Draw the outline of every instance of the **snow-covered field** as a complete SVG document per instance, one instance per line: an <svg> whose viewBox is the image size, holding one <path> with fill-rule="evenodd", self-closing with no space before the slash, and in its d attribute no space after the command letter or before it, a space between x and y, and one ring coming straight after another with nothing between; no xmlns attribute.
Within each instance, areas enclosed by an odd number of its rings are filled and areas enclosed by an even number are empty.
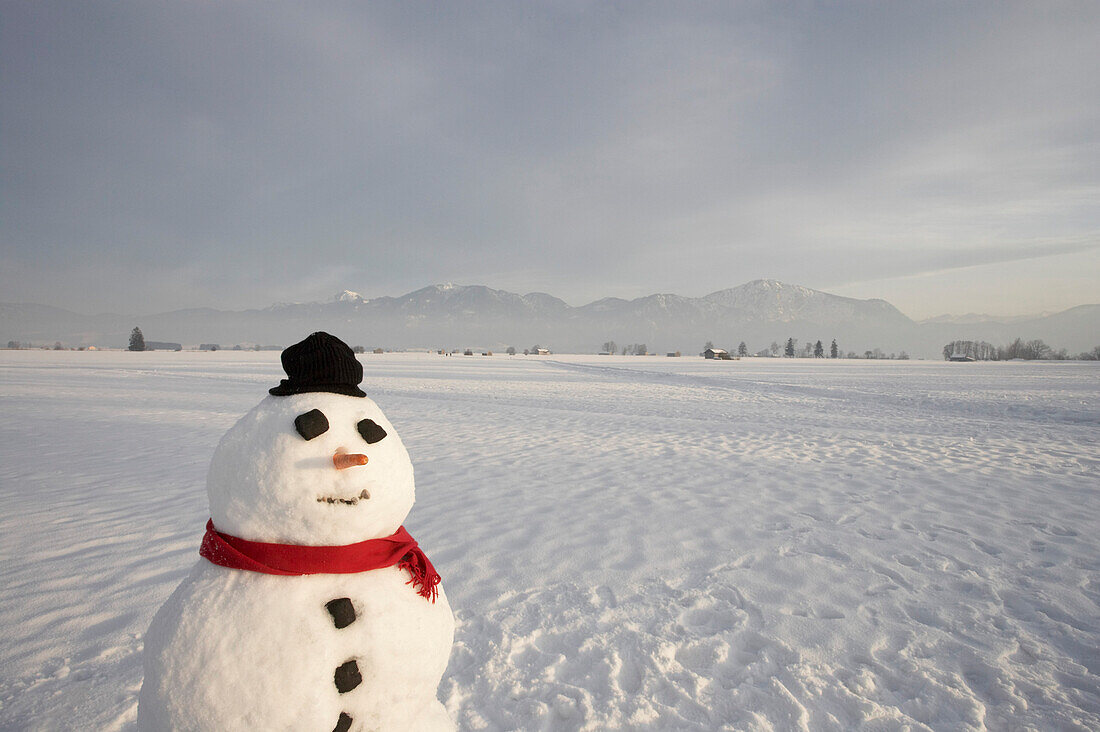
<svg viewBox="0 0 1100 732"><path fill-rule="evenodd" d="M749 359L737 362L631 357L445 357L423 354L364 355L364 388L397 427L417 468L418 502L406 523L441 573L459 626L440 696L462 730L1100 729L1100 367L1091 363L977 364ZM204 478L216 441L282 377L277 353L120 353L0 351L0 729L120 729L134 726L143 635L153 613L194 564L207 515Z"/></svg>

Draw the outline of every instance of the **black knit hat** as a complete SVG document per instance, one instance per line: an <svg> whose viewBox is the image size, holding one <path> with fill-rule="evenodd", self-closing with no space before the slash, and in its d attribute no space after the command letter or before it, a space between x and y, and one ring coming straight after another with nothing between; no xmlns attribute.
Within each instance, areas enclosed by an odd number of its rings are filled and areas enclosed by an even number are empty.
<svg viewBox="0 0 1100 732"><path fill-rule="evenodd" d="M312 392L328 392L357 397L367 396L357 385L362 381L363 369L349 346L339 339L325 332L315 332L302 341L286 348L281 355L282 365L289 378L283 379L279 385L269 390L270 394L280 396Z"/></svg>

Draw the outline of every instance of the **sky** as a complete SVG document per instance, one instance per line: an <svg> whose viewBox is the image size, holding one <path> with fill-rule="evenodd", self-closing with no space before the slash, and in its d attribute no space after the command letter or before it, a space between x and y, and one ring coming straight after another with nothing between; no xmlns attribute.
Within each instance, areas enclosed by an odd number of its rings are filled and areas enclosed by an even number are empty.
<svg viewBox="0 0 1100 732"><path fill-rule="evenodd" d="M326 300L346 288L368 297L398 295L435 283L481 284L518 293L547 292L577 306L607 296L631 298L662 292L696 297L763 277L857 298L884 298L915 319L948 313L1031 314L1100 302L1100 3L1092 2L348 2L5 2L0 10L0 302L34 302L89 313L147 314L188 307L255 308L281 302Z"/></svg>

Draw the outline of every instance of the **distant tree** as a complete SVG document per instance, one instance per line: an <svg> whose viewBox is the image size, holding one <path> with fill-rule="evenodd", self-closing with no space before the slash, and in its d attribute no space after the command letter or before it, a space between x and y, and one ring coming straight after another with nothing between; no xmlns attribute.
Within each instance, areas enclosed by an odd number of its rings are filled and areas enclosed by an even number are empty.
<svg viewBox="0 0 1100 732"><path fill-rule="evenodd" d="M609 340L603 344L602 349L605 352L614 355L617 350L617 345L615 341Z"/></svg>
<svg viewBox="0 0 1100 732"><path fill-rule="evenodd" d="M646 344L635 344L633 351L634 355L644 356L648 354L648 350Z"/></svg>
<svg viewBox="0 0 1100 732"><path fill-rule="evenodd" d="M514 346L510 346L506 349L506 353L509 355L515 355L516 353L516 349Z"/></svg>
<svg viewBox="0 0 1100 732"><path fill-rule="evenodd" d="M835 339L833 339L830 348L830 358L835 359L839 358L839 350L838 345Z"/></svg>
<svg viewBox="0 0 1100 732"><path fill-rule="evenodd" d="M814 346L813 350L813 354L815 358L824 358L824 349L821 340L817 340Z"/></svg>
<svg viewBox="0 0 1100 732"><path fill-rule="evenodd" d="M58 351L63 350L63 347L60 341L56 341L54 345L53 350Z"/></svg>
<svg viewBox="0 0 1100 732"><path fill-rule="evenodd" d="M746 357L748 354L748 349L746 344L744 341L740 341L738 348L738 357Z"/></svg>
<svg viewBox="0 0 1100 732"><path fill-rule="evenodd" d="M704 350L714 349L714 345L712 341L711 340L707 340L706 342L703 350L706 351Z"/></svg>
<svg viewBox="0 0 1100 732"><path fill-rule="evenodd" d="M774 341L770 344L769 348L772 357L776 357L780 350L780 345Z"/></svg>
<svg viewBox="0 0 1100 732"><path fill-rule="evenodd" d="M1025 342L1021 338L1016 338L1013 342L998 350L998 357L1004 360L1019 359L1030 360L1048 358L1052 352L1051 348L1041 340L1033 340Z"/></svg>
<svg viewBox="0 0 1100 732"><path fill-rule="evenodd" d="M1027 355L1025 358L1030 358L1036 360L1050 358L1052 354L1052 348L1046 344L1041 340L1031 340L1026 343Z"/></svg>
<svg viewBox="0 0 1100 732"><path fill-rule="evenodd" d="M530 350L525 348L523 353L525 356L529 355L530 351L528 351Z"/></svg>
<svg viewBox="0 0 1100 732"><path fill-rule="evenodd" d="M627 355L631 347L629 346L624 345L621 349L621 355Z"/></svg>
<svg viewBox="0 0 1100 732"><path fill-rule="evenodd" d="M366 349L361 345L357 345L352 348L354 354L364 354Z"/></svg>
<svg viewBox="0 0 1100 732"><path fill-rule="evenodd" d="M809 358L813 356L813 344L809 342L806 342L803 347L802 352L802 357Z"/></svg>
<svg viewBox="0 0 1100 732"><path fill-rule="evenodd" d="M128 350L133 351L146 351L146 346L145 341L142 333L139 327L134 327L134 328L130 336Z"/></svg>
<svg viewBox="0 0 1100 732"><path fill-rule="evenodd" d="M13 350L17 350L21 349L21 343L13 340L9 340L7 344L7 348Z"/></svg>
<svg viewBox="0 0 1100 732"><path fill-rule="evenodd" d="M864 354L864 358L867 359L872 359L874 356L873 352L869 350L866 350Z"/></svg>
<svg viewBox="0 0 1100 732"><path fill-rule="evenodd" d="M784 350L784 355L789 358L794 357L795 351L796 340L792 338L788 338Z"/></svg>
<svg viewBox="0 0 1100 732"><path fill-rule="evenodd" d="M1017 358L1022 358L1021 353L1024 345L1021 338L1016 338L1013 342L998 350L998 353L1000 360L1011 360Z"/></svg>
<svg viewBox="0 0 1100 732"><path fill-rule="evenodd" d="M1028 358L1028 352L1027 345L1017 338L1016 341L1003 347L996 347L989 343L982 341L955 340L945 345L942 352L946 361L954 357L967 357L977 361L1008 360L1015 358Z"/></svg>

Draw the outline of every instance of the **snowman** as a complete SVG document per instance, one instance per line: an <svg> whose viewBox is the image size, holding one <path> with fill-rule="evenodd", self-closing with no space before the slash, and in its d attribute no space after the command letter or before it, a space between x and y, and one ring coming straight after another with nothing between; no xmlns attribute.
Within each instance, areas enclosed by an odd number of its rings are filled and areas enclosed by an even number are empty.
<svg viewBox="0 0 1100 732"><path fill-rule="evenodd" d="M144 679L139 698L138 727L142 730L379 730L399 732L454 729L436 694L453 642L454 620L437 573L402 524L414 502L413 469L405 447L380 409L358 388L364 370L348 346L334 336L318 332L282 352L287 377L264 400L229 430L215 450L207 479L211 515L196 566L155 615L145 638Z"/></svg>

